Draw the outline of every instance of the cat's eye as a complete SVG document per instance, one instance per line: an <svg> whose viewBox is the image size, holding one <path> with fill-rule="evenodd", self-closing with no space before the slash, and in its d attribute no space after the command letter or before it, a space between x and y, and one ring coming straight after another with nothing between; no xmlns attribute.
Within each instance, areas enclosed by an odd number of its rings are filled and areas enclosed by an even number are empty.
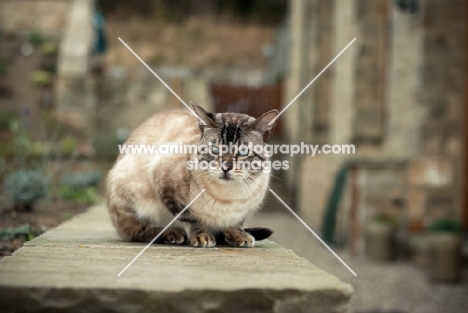
<svg viewBox="0 0 468 313"><path fill-rule="evenodd" d="M211 152L214 154L218 155L219 153L219 147L215 146L212 145L211 148Z"/></svg>
<svg viewBox="0 0 468 313"><path fill-rule="evenodd" d="M247 148L241 148L240 150L239 148L238 155L241 156L247 156L249 153L249 149Z"/></svg>

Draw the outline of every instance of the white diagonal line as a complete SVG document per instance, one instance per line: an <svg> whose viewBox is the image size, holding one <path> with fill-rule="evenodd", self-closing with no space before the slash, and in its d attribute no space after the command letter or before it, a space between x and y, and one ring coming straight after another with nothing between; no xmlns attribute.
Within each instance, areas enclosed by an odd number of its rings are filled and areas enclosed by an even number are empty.
<svg viewBox="0 0 468 313"><path fill-rule="evenodd" d="M174 218L154 239L150 242L148 244L138 255L134 257L132 261L116 276L119 277L138 259L155 241L156 241L158 237L172 225L174 221L178 219L184 212L197 198L201 196L201 194L207 189L203 189L183 210L176 216Z"/></svg>
<svg viewBox="0 0 468 313"><path fill-rule="evenodd" d="M269 191L287 208L304 226L322 243L339 261L355 276L357 276L357 275L339 256L321 239L304 221L286 204L270 187Z"/></svg>
<svg viewBox="0 0 468 313"><path fill-rule="evenodd" d="M279 117L279 116L283 114L285 110L286 110L296 101L299 96L317 80L325 70L333 64L354 42L357 39L355 38L326 66L325 67L315 78L311 80L307 86L303 88L299 94L294 98L291 100L289 104L285 106L285 108L267 125L272 125Z"/></svg>
<svg viewBox="0 0 468 313"><path fill-rule="evenodd" d="M170 88L168 84L164 82L164 81L158 74L153 71L151 67L150 67L132 50L124 41L124 40L119 37L118 36L119 41L121 41L124 46L145 66L156 78L158 78L163 85L180 101L184 104L187 109L195 116L196 116L203 125L207 124L201 119L198 116L186 103L181 97Z"/></svg>

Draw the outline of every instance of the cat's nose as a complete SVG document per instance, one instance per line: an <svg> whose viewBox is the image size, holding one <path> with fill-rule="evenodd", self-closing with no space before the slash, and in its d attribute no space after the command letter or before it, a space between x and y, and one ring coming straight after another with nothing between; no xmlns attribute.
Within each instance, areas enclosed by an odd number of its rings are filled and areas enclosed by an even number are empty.
<svg viewBox="0 0 468 313"><path fill-rule="evenodd" d="M224 173L226 173L233 169L233 163L231 161L227 161L229 162L225 162L222 166L222 169Z"/></svg>

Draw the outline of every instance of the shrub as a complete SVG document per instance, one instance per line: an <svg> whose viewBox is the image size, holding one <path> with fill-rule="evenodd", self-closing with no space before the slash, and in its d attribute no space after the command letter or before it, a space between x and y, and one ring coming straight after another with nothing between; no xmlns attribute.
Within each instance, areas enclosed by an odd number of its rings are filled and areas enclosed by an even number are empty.
<svg viewBox="0 0 468 313"><path fill-rule="evenodd" d="M40 32L36 31L31 31L29 34L28 38L29 44L30 42L33 46L37 46L43 43L44 39L44 37Z"/></svg>
<svg viewBox="0 0 468 313"><path fill-rule="evenodd" d="M6 73L10 66L10 61L7 57L1 56L0 57L0 76L2 76Z"/></svg>
<svg viewBox="0 0 468 313"><path fill-rule="evenodd" d="M17 119L18 115L19 114L15 111L7 111L0 114L0 129L4 130L8 130L11 128L11 124Z"/></svg>
<svg viewBox="0 0 468 313"><path fill-rule="evenodd" d="M58 52L58 50L57 43L54 41L47 41L42 44L42 50L45 56L56 56Z"/></svg>
<svg viewBox="0 0 468 313"><path fill-rule="evenodd" d="M84 172L74 173L66 173L63 178L62 182L65 186L69 186L78 189L83 189L87 187L97 187L102 179L102 172L95 170L89 170Z"/></svg>
<svg viewBox="0 0 468 313"><path fill-rule="evenodd" d="M438 220L437 220L430 225L429 230L430 232L435 233L448 233L457 234L462 232L462 227L461 223L456 220L448 218L442 218Z"/></svg>
<svg viewBox="0 0 468 313"><path fill-rule="evenodd" d="M385 224L394 226L396 223L396 221L394 217L388 214L380 213L381 214L376 214L376 215L372 217L371 221L374 222L381 224Z"/></svg>
<svg viewBox="0 0 468 313"><path fill-rule="evenodd" d="M23 241L27 241L31 240L35 237L45 232L45 226L40 229L33 229L29 224L25 224L14 228L5 228L0 230L0 240L5 240L3 241L10 240L19 239Z"/></svg>
<svg viewBox="0 0 468 313"><path fill-rule="evenodd" d="M31 210L36 202L46 196L47 186L47 181L43 174L37 171L31 170L19 170L14 172L13 172L7 176L5 182L6 188L15 206L21 205L25 207L26 209Z"/></svg>
<svg viewBox="0 0 468 313"><path fill-rule="evenodd" d="M96 188L92 187L88 187L83 189L73 187L68 185L65 185L60 188L59 195L61 199L74 201L79 203L83 203L89 205L95 204L99 201L99 197Z"/></svg>
<svg viewBox="0 0 468 313"><path fill-rule="evenodd" d="M41 86L49 86L52 82L52 73L47 71L34 71L31 78L34 84Z"/></svg>

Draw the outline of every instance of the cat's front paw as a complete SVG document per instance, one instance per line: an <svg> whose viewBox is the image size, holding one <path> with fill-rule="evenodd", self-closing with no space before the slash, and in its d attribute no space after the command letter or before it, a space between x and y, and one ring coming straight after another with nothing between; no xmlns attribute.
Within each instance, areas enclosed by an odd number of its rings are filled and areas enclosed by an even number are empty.
<svg viewBox="0 0 468 313"><path fill-rule="evenodd" d="M224 232L225 237L225 241L230 245L234 247L239 247L246 248L253 247L255 244L255 240L253 236L243 230L244 229L233 227L228 227Z"/></svg>
<svg viewBox="0 0 468 313"><path fill-rule="evenodd" d="M192 235L189 241L190 245L194 247L203 248L210 248L215 247L216 243L215 237L210 233L206 232L202 232L197 234Z"/></svg>
<svg viewBox="0 0 468 313"><path fill-rule="evenodd" d="M167 230L162 234L162 239L163 243L168 244L175 244L180 245L184 243L185 242L185 238L184 233L179 229L175 229L177 228L171 229L171 228Z"/></svg>

